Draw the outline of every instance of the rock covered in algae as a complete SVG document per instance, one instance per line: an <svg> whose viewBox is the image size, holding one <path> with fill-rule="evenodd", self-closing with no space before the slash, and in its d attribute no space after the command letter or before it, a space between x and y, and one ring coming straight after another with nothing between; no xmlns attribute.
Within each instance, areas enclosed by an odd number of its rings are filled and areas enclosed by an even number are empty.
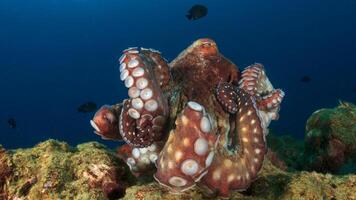
<svg viewBox="0 0 356 200"><path fill-rule="evenodd" d="M148 200L155 199L219 199L213 193L207 194L200 186L179 195L171 193L151 180L134 185L136 179L132 176L123 162L116 157L114 152L95 142L85 143L72 148L65 143L52 140L48 140L32 148L9 151L0 148L0 199L21 199L25 200L40 199L116 199L144 199ZM313 172L287 172L273 165L267 158L259 175L248 190L241 192L232 192L231 199L350 199L356 199L356 175L335 176L328 174L320 174Z"/></svg>
<svg viewBox="0 0 356 200"><path fill-rule="evenodd" d="M130 173L126 164L117 158L114 153L100 144L95 142L85 143L73 148L66 143L53 140L49 140L39 144L32 148L9 151L0 150L0 199L20 199L24 200L41 199L116 199L123 196L127 186L132 184L134 180Z"/></svg>
<svg viewBox="0 0 356 200"><path fill-rule="evenodd" d="M284 200L317 199L342 199L349 200L356 199L356 175L335 176L328 174L321 174L313 172L288 172L281 170L273 165L268 159L266 159L261 172L256 181L252 183L251 187L247 190L242 192L233 192L230 199L260 200L264 199L271 200L279 199ZM124 200L130 200L134 199L139 200L159 200L163 199L168 200L191 199L197 200L210 199L222 199L212 194L208 195L204 193L202 189L196 187L179 195L170 193L169 191L161 187L156 183L152 183L148 184L132 186L127 189Z"/></svg>
<svg viewBox="0 0 356 200"><path fill-rule="evenodd" d="M287 169L290 171L301 170L305 167L303 167L304 145L303 140L294 137L290 135L277 135L271 130L267 137L267 142L269 149L267 156L273 163L279 165L283 169Z"/></svg>
<svg viewBox="0 0 356 200"><path fill-rule="evenodd" d="M9 162L9 158L7 154L4 152L6 152L4 148L0 145L0 200L5 199L7 198L6 185L6 181L8 178L12 173L11 167L11 163Z"/></svg>
<svg viewBox="0 0 356 200"><path fill-rule="evenodd" d="M350 103L341 102L339 106L331 109L321 109L313 113L311 117L308 119L306 127L305 163L311 170L315 170L321 172L329 172L338 173L343 170L349 172L356 172L355 164L356 166L356 106Z"/></svg>

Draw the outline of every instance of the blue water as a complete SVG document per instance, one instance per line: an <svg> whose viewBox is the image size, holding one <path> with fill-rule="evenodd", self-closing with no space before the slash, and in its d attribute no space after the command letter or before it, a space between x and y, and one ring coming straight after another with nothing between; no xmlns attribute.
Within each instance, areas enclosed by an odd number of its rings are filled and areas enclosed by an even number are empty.
<svg viewBox="0 0 356 200"><path fill-rule="evenodd" d="M95 101L98 105L113 104L127 98L127 90L119 79L117 60L122 50L131 46L151 47L160 50L167 59L171 60L183 49L196 39L209 36L217 42L221 52L242 68L257 61L263 63L274 86L282 88L286 93L280 114L280 120L272 123L271 127L281 134L289 133L303 139L305 122L310 114L316 109L336 106L339 99L356 103L356 93L352 91L356 84L356 0L319 0L279 1L245 0L169 1L163 0L141 1L125 0L40 0L34 1L0 0L0 141L6 148L27 147L49 138L53 138L66 141L72 144L96 140L113 147L118 143L103 141L93 133L89 123L92 114L77 113L76 108L85 101ZM209 10L207 17L193 22L185 18L186 11L196 3L205 4ZM17 121L16 129L10 129L6 122L9 117L14 117ZM304 83L299 80L305 75L309 75L313 79L308 83Z"/></svg>

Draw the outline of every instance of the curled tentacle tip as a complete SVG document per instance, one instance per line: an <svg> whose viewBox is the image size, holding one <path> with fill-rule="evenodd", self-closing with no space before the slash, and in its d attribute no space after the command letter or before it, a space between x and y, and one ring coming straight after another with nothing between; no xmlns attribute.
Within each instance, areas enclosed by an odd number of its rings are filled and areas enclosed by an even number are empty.
<svg viewBox="0 0 356 200"><path fill-rule="evenodd" d="M226 82L220 82L217 86L215 92L215 94L219 102L226 111L232 114L236 113L238 108L238 104L236 102L237 99L236 86Z"/></svg>
<svg viewBox="0 0 356 200"><path fill-rule="evenodd" d="M90 122L91 126L96 130L94 132L99 135L104 139L116 140L120 140L121 139L118 126L119 126L118 121L118 116L121 111L121 107L120 106L115 108L116 107L112 106L104 105L96 112L93 118Z"/></svg>

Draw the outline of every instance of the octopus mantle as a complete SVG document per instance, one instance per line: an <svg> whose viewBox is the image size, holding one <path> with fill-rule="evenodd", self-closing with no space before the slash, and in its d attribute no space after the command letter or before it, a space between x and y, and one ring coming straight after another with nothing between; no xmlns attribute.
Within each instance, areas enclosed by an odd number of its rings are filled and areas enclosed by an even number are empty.
<svg viewBox="0 0 356 200"><path fill-rule="evenodd" d="M110 106L106 105L99 109L91 122L96 134L105 139L118 140L124 140L127 144L119 148L118 153L126 162L134 174L139 175L154 172L154 178L162 185L177 193L190 189L197 184L208 191L227 197L230 190L243 190L249 187L250 183L257 177L267 150L265 137L268 132L268 127L271 121L278 119L278 111L284 95L283 91L274 88L267 77L264 68L261 64L253 64L241 72L237 66L220 54L215 42L209 39L199 39L181 53L169 64L158 51L152 49L138 48L131 48L124 50L119 60L120 64L120 78L128 89L129 98L118 104Z"/></svg>

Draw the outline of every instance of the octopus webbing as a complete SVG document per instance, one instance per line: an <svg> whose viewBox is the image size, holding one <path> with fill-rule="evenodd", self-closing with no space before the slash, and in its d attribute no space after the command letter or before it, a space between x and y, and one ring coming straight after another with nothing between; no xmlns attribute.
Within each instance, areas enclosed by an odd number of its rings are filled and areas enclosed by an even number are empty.
<svg viewBox="0 0 356 200"><path fill-rule="evenodd" d="M96 134L105 139L118 140L123 140L127 143L118 149L118 155L125 160L133 173L137 176L154 173L155 180L161 185L176 193L184 192L195 186L204 188L206 192L228 197L230 192L234 190L245 190L256 179L261 167L267 150L266 137L271 120L277 120L280 107L284 94L282 90L274 88L268 78L262 65L257 63L247 67L241 73L237 66L220 53L215 42L210 39L199 39L178 55L179 56L169 63L162 57L160 52L152 49L138 48L131 48L124 50L119 60L120 66L120 78L128 89L129 98L118 104L110 106L106 105L99 109L91 122Z"/></svg>

